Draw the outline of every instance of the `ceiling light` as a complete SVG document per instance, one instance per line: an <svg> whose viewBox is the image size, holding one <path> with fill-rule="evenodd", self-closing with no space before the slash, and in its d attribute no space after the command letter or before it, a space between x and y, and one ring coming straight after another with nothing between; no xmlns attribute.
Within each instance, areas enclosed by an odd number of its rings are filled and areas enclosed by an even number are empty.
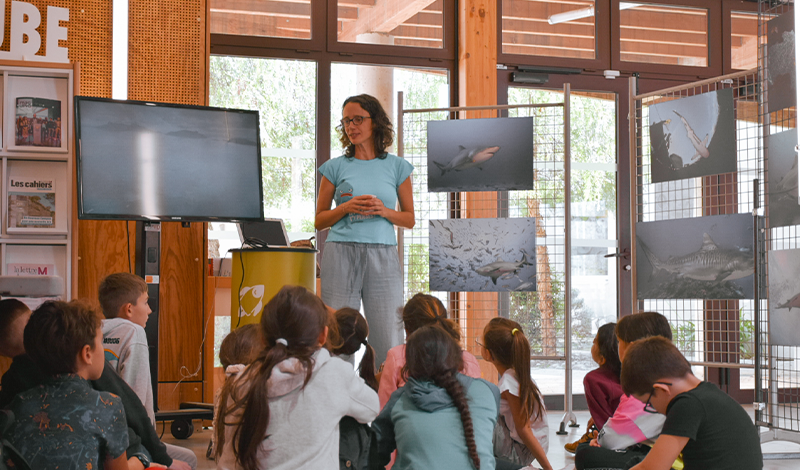
<svg viewBox="0 0 800 470"><path fill-rule="evenodd" d="M552 25L576 20L584 18L595 16L595 10L593 6L581 9L575 10L554 14L548 17L548 23ZM625 10L638 7L642 5L641 3L620 2L619 6L620 10Z"/></svg>

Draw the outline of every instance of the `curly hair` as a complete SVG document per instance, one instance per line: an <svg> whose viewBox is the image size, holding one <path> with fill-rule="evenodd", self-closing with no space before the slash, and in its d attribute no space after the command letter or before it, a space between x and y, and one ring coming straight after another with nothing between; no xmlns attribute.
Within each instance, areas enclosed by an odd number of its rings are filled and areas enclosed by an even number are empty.
<svg viewBox="0 0 800 470"><path fill-rule="evenodd" d="M362 94L347 98L341 107L343 108L350 103L355 103L361 106L369 115L372 121L373 126L372 131L376 158L384 159L387 155L387 149L392 145L394 138L394 132L393 125L388 115L378 100L373 96L366 94ZM351 143L344 128L340 123L336 128L339 135L339 139L345 151L345 156L352 159L355 155L355 145Z"/></svg>

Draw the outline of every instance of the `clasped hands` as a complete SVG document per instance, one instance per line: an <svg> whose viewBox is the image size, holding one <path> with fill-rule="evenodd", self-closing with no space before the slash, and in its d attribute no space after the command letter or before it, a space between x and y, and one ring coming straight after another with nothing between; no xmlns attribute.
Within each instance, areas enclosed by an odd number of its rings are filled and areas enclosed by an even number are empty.
<svg viewBox="0 0 800 470"><path fill-rule="evenodd" d="M340 205L343 209L345 213L354 213L362 215L372 215L383 216L386 209L381 199L375 196L369 195L363 195L359 196L355 196L348 201Z"/></svg>

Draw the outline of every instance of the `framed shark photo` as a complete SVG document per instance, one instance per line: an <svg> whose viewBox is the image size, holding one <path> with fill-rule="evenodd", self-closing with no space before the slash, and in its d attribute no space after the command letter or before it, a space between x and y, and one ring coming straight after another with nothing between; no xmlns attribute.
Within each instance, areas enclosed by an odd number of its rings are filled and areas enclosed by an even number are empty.
<svg viewBox="0 0 800 470"><path fill-rule="evenodd" d="M800 248L790 250L772 250L768 252L769 298L769 328L770 334L769 343L774 345L793 346L800 346L800 285L797 281L800 276Z"/></svg>
<svg viewBox="0 0 800 470"><path fill-rule="evenodd" d="M728 173L737 171L737 153L733 93L731 88L716 91L659 103L649 106L649 128L651 151L651 183Z"/></svg>
<svg viewBox="0 0 800 470"><path fill-rule="evenodd" d="M749 214L735 214L679 219L636 223L636 263L637 299L753 299L754 293L753 215Z"/></svg>
<svg viewBox="0 0 800 470"><path fill-rule="evenodd" d="M800 206L798 202L798 158L795 149L797 142L797 132L795 128L767 136L766 141L767 147L768 189L768 223L770 228L776 227L796 225L800 224Z"/></svg>
<svg viewBox="0 0 800 470"><path fill-rule="evenodd" d="M428 121L427 128L428 187L429 192L485 191L533 190L533 117L514 118L466 119L438 121Z"/></svg>
<svg viewBox="0 0 800 470"><path fill-rule="evenodd" d="M769 93L766 102L770 113L776 111L794 106L796 99L795 42L794 11L790 11L772 19L767 22L766 86Z"/></svg>
<svg viewBox="0 0 800 470"><path fill-rule="evenodd" d="M456 219L430 220L429 235L430 291L475 292L536 291L536 227L535 218L501 218L497 219Z"/></svg>

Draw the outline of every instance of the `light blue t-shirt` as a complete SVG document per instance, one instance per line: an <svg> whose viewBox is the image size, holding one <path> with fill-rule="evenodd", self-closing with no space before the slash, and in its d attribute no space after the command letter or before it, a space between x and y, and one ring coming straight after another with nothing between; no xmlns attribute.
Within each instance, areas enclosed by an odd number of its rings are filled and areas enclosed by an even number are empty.
<svg viewBox="0 0 800 470"><path fill-rule="evenodd" d="M385 159L362 160L341 156L325 162L319 169L320 173L334 185L335 189L333 199L337 205L348 201L353 197L363 195L373 195L381 199L386 208L395 209L397 202L397 192L399 187L413 172L413 166L403 158L388 154ZM393 224L383 217L357 214L348 214L331 227L327 240L331 242L349 242L397 245Z"/></svg>

